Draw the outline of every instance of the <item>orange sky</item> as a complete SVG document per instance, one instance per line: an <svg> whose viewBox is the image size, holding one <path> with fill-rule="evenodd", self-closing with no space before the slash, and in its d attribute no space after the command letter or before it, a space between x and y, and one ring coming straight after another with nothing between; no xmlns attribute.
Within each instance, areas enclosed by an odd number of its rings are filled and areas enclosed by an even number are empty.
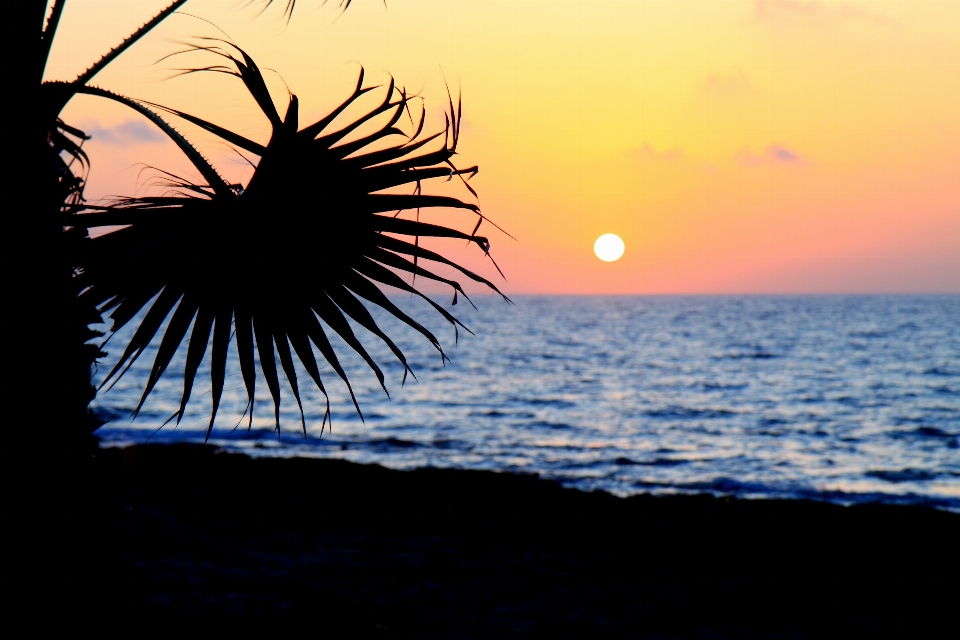
<svg viewBox="0 0 960 640"><path fill-rule="evenodd" d="M260 18L234 0L191 0L183 10L214 22L264 66L279 72L269 77L278 101L285 101L284 81L300 98L304 116L321 115L349 92L361 62L371 81L384 81L387 72L424 97L434 125L442 124L446 79L463 93L462 164L481 166L474 182L483 212L517 237L517 243L489 229L496 259L507 275L506 293L960 292L960 3L955 0L390 0L356 0L346 14L302 0L289 27L281 19L282 0ZM269 126L235 79L207 74L166 80L179 65L205 63L202 56L154 62L188 36L217 36L214 26L177 15L97 77L99 86L192 112L255 137L266 138ZM81 97L69 104L64 119L94 134L85 147L94 161L87 195L92 198L150 188L137 162L185 172L184 160L145 120L95 98ZM162 0L69 0L46 77L69 80L167 2ZM178 122L178 127L233 179L249 179L250 169L194 126ZM627 253L616 263L602 263L591 252L595 238L610 231L624 238ZM491 278L497 274L481 257L453 242L444 249ZM470 231L471 219L438 214Z"/></svg>

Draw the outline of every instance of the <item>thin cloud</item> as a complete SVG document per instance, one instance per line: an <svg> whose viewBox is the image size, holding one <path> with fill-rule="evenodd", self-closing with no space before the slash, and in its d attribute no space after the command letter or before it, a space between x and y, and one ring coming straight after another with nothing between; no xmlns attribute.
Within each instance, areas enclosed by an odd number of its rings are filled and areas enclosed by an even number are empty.
<svg viewBox="0 0 960 640"><path fill-rule="evenodd" d="M817 25L840 21L854 21L889 27L897 24L896 20L886 15L865 9L853 3L829 4L814 0L755 0L754 5L753 17L756 21L767 24L798 24Z"/></svg>
<svg viewBox="0 0 960 640"><path fill-rule="evenodd" d="M803 157L794 151L783 145L776 144L770 146L762 153L757 153L749 151L743 151L737 154L737 160L741 165L748 166L773 165L792 165L801 163L804 161Z"/></svg>
<svg viewBox="0 0 960 640"><path fill-rule="evenodd" d="M791 163L799 162L801 160L800 156L784 146L775 145L768 147L767 155L778 162Z"/></svg>
<svg viewBox="0 0 960 640"><path fill-rule="evenodd" d="M138 120L129 120L114 125L104 126L97 122L89 122L80 127L86 134L90 136L92 141L112 145L125 145L134 143L153 144L163 142L166 138L158 129L149 123Z"/></svg>
<svg viewBox="0 0 960 640"><path fill-rule="evenodd" d="M667 161L678 161L684 159L684 154L682 150L677 148L666 150L659 150L645 141L640 148L629 151L628 155L634 159L644 163L648 162Z"/></svg>
<svg viewBox="0 0 960 640"><path fill-rule="evenodd" d="M754 7L754 17L761 20L775 20L787 18L811 19L825 15L826 9L821 3L810 0L755 0Z"/></svg>
<svg viewBox="0 0 960 640"><path fill-rule="evenodd" d="M708 76L702 83L702 90L709 96L724 99L746 94L752 90L753 86L748 76L740 70L732 73L715 73Z"/></svg>

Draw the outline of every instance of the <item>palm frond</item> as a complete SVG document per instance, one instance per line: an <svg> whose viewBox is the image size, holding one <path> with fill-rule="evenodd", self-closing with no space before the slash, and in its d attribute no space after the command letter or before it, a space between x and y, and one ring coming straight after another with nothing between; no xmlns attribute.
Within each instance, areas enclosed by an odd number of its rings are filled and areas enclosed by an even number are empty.
<svg viewBox="0 0 960 640"><path fill-rule="evenodd" d="M185 4L187 0L175 0L159 12L119 44L104 55L76 78L72 84L80 86L85 85L122 53L164 20Z"/></svg>
<svg viewBox="0 0 960 640"><path fill-rule="evenodd" d="M55 0L48 15L41 37L40 62L41 69L45 69L47 63L54 38L58 28L66 0Z"/></svg>
<svg viewBox="0 0 960 640"><path fill-rule="evenodd" d="M81 148L87 137L82 131L67 125L60 119L60 113L72 97L79 92L101 95L109 92L85 86L92 78L125 51L184 4L187 0L175 0L164 9L103 56L72 82L41 82L36 119L47 142L51 170L58 177L60 202L69 207L83 200L83 187L89 167L89 160ZM65 5L65 0L55 0L49 10L45 24L40 36L39 67L41 71L46 65ZM81 170L79 175L71 171L71 167L77 161ZM68 238L71 242L76 234L71 234Z"/></svg>
<svg viewBox="0 0 960 640"><path fill-rule="evenodd" d="M115 333L154 300L103 385L116 381L143 352L167 321L137 412L167 369L177 348L188 339L182 401L173 418L180 422L212 334L211 372L212 414L206 435L211 433L222 395L231 324L252 420L256 381L255 348L273 403L278 431L281 399L280 370L288 381L306 428L294 362L295 355L325 397L314 346L346 385L359 414L360 407L326 332L333 331L368 364L386 392L384 373L354 333L350 322L369 330L387 345L407 373L412 373L403 352L378 325L360 300L372 303L422 334L445 359L437 337L387 299L380 286L393 286L426 299L455 329L466 326L400 276L406 274L445 283L466 298L461 285L426 268L423 261L451 266L466 277L500 293L491 281L419 245L420 237L455 238L475 244L489 256L489 240L475 234L483 218L477 205L453 197L423 194L423 181L474 175L476 167L459 171L453 163L459 137L460 111L451 101L444 131L422 138L423 116L411 136L397 125L413 99L390 80L379 103L338 128L335 124L363 106L360 98L374 88L364 86L362 70L353 94L325 118L300 128L298 99L291 94L282 118L254 61L236 45L222 41L202 49L224 58L228 73L239 78L273 128L269 143L264 147L215 124L177 110L127 99L91 87L83 91L122 102L145 114L179 144L208 183L194 186L180 178L178 195L130 198L108 206L71 208L65 223L80 229L122 224L124 228L85 241L75 261L83 266L80 296L113 319ZM261 157L246 189L228 187L208 162L156 112L165 111ZM462 209L478 216L478 226L469 234L444 226L396 217L399 210ZM435 141L443 146L428 151L426 145ZM322 428L330 415L328 398ZM413 193L396 192L407 185Z"/></svg>
<svg viewBox="0 0 960 640"><path fill-rule="evenodd" d="M229 197L234 194L230 187L212 166L206 158L177 131L157 114L143 104L139 102L113 92L93 86L81 86L76 88L76 92L101 97L121 103L148 118L176 143L207 182L205 186L222 197Z"/></svg>
<svg viewBox="0 0 960 640"><path fill-rule="evenodd" d="M89 159L86 153L82 148L83 143L90 138L82 131L66 124L58 118L48 133L47 143L50 151L51 169L57 174L60 192L60 201L68 205L73 205L83 201L83 191L90 165ZM74 164L78 165L79 172L73 169Z"/></svg>

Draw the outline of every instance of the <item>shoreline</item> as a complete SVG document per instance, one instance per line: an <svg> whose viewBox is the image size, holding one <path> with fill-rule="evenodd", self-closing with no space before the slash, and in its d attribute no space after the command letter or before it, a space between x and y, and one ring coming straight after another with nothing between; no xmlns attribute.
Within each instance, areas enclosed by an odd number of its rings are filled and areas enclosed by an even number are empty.
<svg viewBox="0 0 960 640"><path fill-rule="evenodd" d="M379 637L721 637L903 635L948 619L959 562L952 551L960 537L960 514L918 506L878 505L843 506L803 500L744 500L698 495L616 497L599 491L584 493L535 476L433 468L401 471L328 459L249 457L202 445L142 445L98 450L84 482L75 483L68 498L67 575L67 619L86 620L110 606L111 614L172 629L250 630L313 629L330 638L347 633Z"/></svg>
<svg viewBox="0 0 960 640"><path fill-rule="evenodd" d="M535 470L527 472L515 469L475 469L453 466L394 467L388 464L353 460L335 455L304 455L298 451L285 452L283 446L263 445L258 442L251 447L235 447L233 441L218 441L207 444L200 440L159 439L153 442L144 442L132 440L100 441L102 450L149 446L209 446L224 453L254 458L332 460L364 466L381 466L392 471L406 472L427 469L450 471L475 471L524 476L532 475L557 483L564 487L587 493L595 492L608 493L621 499L645 495L659 497L710 495L722 499L730 498L742 501L800 501L821 502L844 507L871 505L884 505L927 508L960 514L960 498L913 492L898 493L873 491L860 493L834 489L797 488L792 491L754 484L744 485L729 477L720 477L711 482L680 484L649 482L638 482L631 485L640 489L630 492L615 492L606 487L579 487L580 478L557 475L549 476ZM628 461L621 464L643 464ZM346 448L345 444L331 446Z"/></svg>

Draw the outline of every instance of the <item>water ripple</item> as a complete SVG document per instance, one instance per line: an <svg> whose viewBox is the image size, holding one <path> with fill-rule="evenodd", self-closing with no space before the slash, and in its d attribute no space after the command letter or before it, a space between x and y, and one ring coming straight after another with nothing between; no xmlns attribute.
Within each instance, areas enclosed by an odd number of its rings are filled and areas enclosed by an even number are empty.
<svg viewBox="0 0 960 640"><path fill-rule="evenodd" d="M282 432L276 435L268 387L260 381L250 435L240 412L219 414L212 441L254 455L331 457L403 468L435 466L536 472L583 489L605 489L619 494L706 491L752 497L797 497L849 502L876 500L928 504L960 511L960 296L753 297L519 297L511 308L492 298L480 299L480 311L464 318L478 335L443 344L453 361L446 364L406 325L384 320L421 380L400 386L403 369L375 339L365 341L383 366L394 400L388 400L362 361L336 342L365 414L362 422L329 366L322 371L332 392L333 426L320 437L323 402L317 391L303 389L308 437L301 436L300 417L290 393L281 408ZM129 422L130 408L136 405L155 352L154 344L112 391L97 398L94 408L111 421L99 432L107 445L146 441L201 441L209 415L209 383L198 382L182 423L151 435L179 405L183 350L176 357L136 422ZM222 407L242 409L246 400L238 365L230 361ZM396 302L421 318L433 317L423 302L399 298ZM426 327L442 338L447 330L435 319ZM123 345L123 334L110 343Z"/></svg>

